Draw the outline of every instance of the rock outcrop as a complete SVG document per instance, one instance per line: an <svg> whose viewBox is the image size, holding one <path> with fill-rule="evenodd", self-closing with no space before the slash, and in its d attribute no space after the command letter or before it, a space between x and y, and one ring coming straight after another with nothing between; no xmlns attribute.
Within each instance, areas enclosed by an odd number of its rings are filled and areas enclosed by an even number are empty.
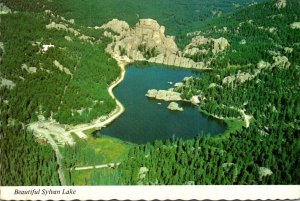
<svg viewBox="0 0 300 201"><path fill-rule="evenodd" d="M183 108L181 107L179 107L178 103L174 102L171 102L168 106L167 108L170 110L175 111L183 111Z"/></svg>
<svg viewBox="0 0 300 201"><path fill-rule="evenodd" d="M287 57L286 56L276 55L277 56L273 56L274 63L271 64L262 60L257 64L257 69L254 70L254 73L250 74L249 72L242 72L238 71L238 73L233 75L228 76L224 78L223 77L222 84L224 85L228 84L232 84L235 82L243 83L249 80L251 80L255 78L263 69L271 69L275 67L279 68L288 69L290 66L291 65Z"/></svg>
<svg viewBox="0 0 300 201"><path fill-rule="evenodd" d="M260 178L272 175L273 173L269 168L263 167L259 167L259 174Z"/></svg>
<svg viewBox="0 0 300 201"><path fill-rule="evenodd" d="M142 167L139 169L138 177L139 179L143 179L147 176L146 175L149 171L150 170L146 167Z"/></svg>
<svg viewBox="0 0 300 201"><path fill-rule="evenodd" d="M130 28L128 24L127 23L127 22L115 19L112 20L106 24L103 25L99 28L104 29L109 29L116 33L121 34L124 32L128 31Z"/></svg>
<svg viewBox="0 0 300 201"><path fill-rule="evenodd" d="M47 45L42 45L42 50L41 48L42 52L46 52L50 49L48 48L54 48L55 46L51 44Z"/></svg>
<svg viewBox="0 0 300 201"><path fill-rule="evenodd" d="M192 96L192 98L190 100L192 104L196 105L200 103L199 97L197 96Z"/></svg>
<svg viewBox="0 0 300 201"><path fill-rule="evenodd" d="M290 63L287 57L285 56L273 56L274 63L273 63L272 67L277 67L286 69L290 67L291 64Z"/></svg>
<svg viewBox="0 0 300 201"><path fill-rule="evenodd" d="M1 3L0 4L0 15L5 14L11 13L12 12L10 8L8 8L5 4Z"/></svg>
<svg viewBox="0 0 300 201"><path fill-rule="evenodd" d="M21 69L23 69L27 71L28 73L32 74L37 72L37 68L35 67L29 67L25 64L22 64Z"/></svg>
<svg viewBox="0 0 300 201"><path fill-rule="evenodd" d="M113 39L113 42L107 46L106 51L114 57L119 56L126 56L132 61L144 61L188 68L194 68L201 69L206 68L203 62L195 62L188 58L183 57L176 44L173 36L169 36L165 35L165 27L158 24L156 20L150 19L143 19L139 20L135 27L131 28L129 26L125 21L121 21L114 18L113 20L101 26L100 28L105 29L104 35Z"/></svg>
<svg viewBox="0 0 300 201"><path fill-rule="evenodd" d="M180 94L181 93L175 92L171 89L172 90L162 90L150 89L145 96L149 97L150 98L154 98L158 100L169 101L179 101L183 99L181 97Z"/></svg>
<svg viewBox="0 0 300 201"><path fill-rule="evenodd" d="M210 38L206 38L203 36L199 35L192 38L192 39L191 43L187 45L183 52L184 54L193 55L197 53L207 54L210 50L214 54L223 51L230 46L228 40L223 37L217 38L218 39ZM204 47L204 49L199 49L200 45Z"/></svg>
<svg viewBox="0 0 300 201"><path fill-rule="evenodd" d="M13 89L16 85L14 82L5 78L0 77L0 87L5 87L9 89Z"/></svg>
<svg viewBox="0 0 300 201"><path fill-rule="evenodd" d="M293 29L300 29L300 22L292 22L294 23L290 24L290 27Z"/></svg>
<svg viewBox="0 0 300 201"><path fill-rule="evenodd" d="M235 81L241 83L245 82L245 81L253 79L256 75L252 75L249 73L243 72L239 72L235 75L233 75L225 77L222 81L223 86L224 85L229 84L233 84L234 82Z"/></svg>
<svg viewBox="0 0 300 201"><path fill-rule="evenodd" d="M61 71L68 75L73 76L73 75L68 68L67 68L62 65L56 60L54 60L53 64Z"/></svg>
<svg viewBox="0 0 300 201"><path fill-rule="evenodd" d="M278 0L275 2L275 6L279 9L285 8L287 4L287 1L285 0Z"/></svg>
<svg viewBox="0 0 300 201"><path fill-rule="evenodd" d="M52 29L63 30L73 34L77 37L78 37L78 39L83 41L92 43L91 41L95 39L92 37L90 37L80 33L79 31L71 27L70 28L68 24L67 24L52 22L50 24L46 25L47 30L48 29Z"/></svg>

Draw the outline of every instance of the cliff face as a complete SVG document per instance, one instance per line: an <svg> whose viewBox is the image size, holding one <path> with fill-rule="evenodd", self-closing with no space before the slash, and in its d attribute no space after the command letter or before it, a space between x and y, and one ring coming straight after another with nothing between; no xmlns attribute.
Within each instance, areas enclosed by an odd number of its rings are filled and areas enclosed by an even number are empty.
<svg viewBox="0 0 300 201"><path fill-rule="evenodd" d="M188 58L183 57L176 44L173 36L169 36L165 35L165 27L158 24L157 21L150 19L142 19L136 24L134 28L129 28L129 26L126 22L115 19L105 24L100 28L107 30L103 33L107 36L112 38L113 42L107 46L106 51L110 54L115 58L124 58L128 57L131 62L136 61L145 61L188 68L205 69L206 68L203 62L195 62Z"/></svg>

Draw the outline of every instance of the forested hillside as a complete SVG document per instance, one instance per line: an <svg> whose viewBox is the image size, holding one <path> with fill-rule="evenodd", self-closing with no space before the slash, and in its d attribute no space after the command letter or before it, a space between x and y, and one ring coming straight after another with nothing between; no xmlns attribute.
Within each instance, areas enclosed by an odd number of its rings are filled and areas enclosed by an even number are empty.
<svg viewBox="0 0 300 201"><path fill-rule="evenodd" d="M115 18L127 21L130 25L134 25L139 19L149 18L157 20L162 25L166 26L167 33L173 35L178 35L178 33L185 29L189 29L193 23L202 22L211 17L217 17L223 14L236 10L253 2L252 0L229 0L225 1L221 0L188 0L190 1L182 0L149 0L151 1L143 0L98 0L76 1L66 0L62 1L58 0L54 0L50 4L58 10L58 12L64 13L66 17L75 19L76 22L88 26L99 26ZM255 1L260 2L261 0Z"/></svg>
<svg viewBox="0 0 300 201"><path fill-rule="evenodd" d="M14 109L9 111L9 117L25 122L36 119L37 114L42 114L47 118L51 116L63 123L70 123L75 124L81 122L88 122L102 114L106 114L114 108L115 104L107 92L107 87L118 75L119 71L114 60L104 53L105 43L105 39L100 39L101 32L94 31L94 33L87 28L81 27L79 32L77 26L66 20L54 15L51 11L47 12L38 13L20 13L4 15L1 22L2 40L4 44L4 52L0 72L4 78L10 80L16 85L7 93L3 94L5 98ZM90 36L91 33L95 34Z"/></svg>
<svg viewBox="0 0 300 201"><path fill-rule="evenodd" d="M58 166L54 152L46 140L39 141L29 132L25 131L28 124L37 120L39 115L46 118L55 119L61 123L76 124L90 121L102 115L106 115L115 108L115 101L109 96L107 88L118 76L120 71L115 62L104 52L108 39L102 36L102 32L77 25L71 20L67 20L51 11L46 5L46 1L12 1L0 0L4 5L9 8L9 12L2 14L0 26L1 34L0 42L1 58L0 72L1 100L1 133L1 185L59 185L57 170Z"/></svg>
<svg viewBox="0 0 300 201"><path fill-rule="evenodd" d="M102 0L73 1L67 0L0 0L0 32L0 145L1 155L0 159L1 185L61 185L58 169L63 166L68 185L80 184L85 185L110 184L133 185L141 184L152 185L175 184L300 184L300 93L300 0L269 0L262 3L252 3L248 0L215 0L211 1L181 0L172 1ZM176 43L182 51L175 52L196 62L204 61L211 70L202 72L200 77L192 77L184 80L174 90L180 93L183 100L189 100L193 97L197 98L199 111L228 123L229 129L222 135L214 137L199 136L190 140L175 139L140 145L133 145L123 141L103 136L94 139L91 134L92 130L77 136L70 131L69 136L78 144L65 146L55 138L52 143L60 145L58 151L50 147L49 138L38 138L26 129L30 123L49 121L59 124L57 132L77 124L90 122L99 116L106 117L116 106L115 100L109 95L107 88L119 76L120 71L115 60L104 51L113 38L104 37L104 30L91 28L88 26L100 26L114 18L125 20L132 25L142 18L153 18L166 27L166 33L176 35ZM77 167L111 163L121 163L116 169L95 169L80 172L72 170ZM215 41L226 41L226 47L215 47ZM60 151L62 156L62 166L58 161L56 153ZM188 44L192 44L193 51L185 51ZM138 48L145 51L145 45Z"/></svg>
<svg viewBox="0 0 300 201"><path fill-rule="evenodd" d="M276 7L275 2L271 1L251 6L240 11L220 18L211 20L194 28L195 32L191 32L184 36L187 44L191 38L200 36L211 37L224 37L229 40L230 47L212 59L209 55L202 52L191 56L194 60L211 59L211 65L215 70L204 73L201 78L195 78L184 82L184 86L176 88L184 98L189 99L193 96L198 96L201 101L199 105L199 110L215 117L226 119L245 118L246 123L250 118L249 125L245 124L243 129L227 136L216 138L199 137L193 140L187 141L177 140L173 142L169 141L164 142L158 141L152 145L141 145L131 150L126 163L122 164L120 168L122 175L120 183L133 184L300 184L300 164L299 160L300 150L300 96L299 92L300 88L300 48L300 29L294 26L300 18L299 0L287 1L286 7Z"/></svg>
<svg viewBox="0 0 300 201"><path fill-rule="evenodd" d="M24 185L28 186L57 185L61 185L58 175L58 166L54 152L49 144L44 141L37 142L35 138L31 133L24 130L20 124L15 123L15 125L7 125L5 121L5 115L1 115L1 126L0 130L1 134L0 142L1 158L0 160L1 164L0 173L1 177L0 184L2 186L20 186ZM6 109L7 105L1 103L1 110Z"/></svg>

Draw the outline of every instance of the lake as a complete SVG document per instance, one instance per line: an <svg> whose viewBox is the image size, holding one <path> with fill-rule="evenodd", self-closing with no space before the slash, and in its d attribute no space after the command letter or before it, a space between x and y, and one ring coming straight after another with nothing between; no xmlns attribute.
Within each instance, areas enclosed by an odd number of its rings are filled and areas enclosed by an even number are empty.
<svg viewBox="0 0 300 201"><path fill-rule="evenodd" d="M113 91L116 97L125 107L125 112L108 126L94 133L95 138L102 134L118 138L122 140L140 144L149 142L153 142L157 139L163 140L176 138L189 139L193 138L202 132L208 135L213 135L223 133L226 129L225 124L219 120L208 117L198 111L197 107L189 103L178 102L181 107L183 107L184 111L170 111L167 107L170 102L166 102L148 98L145 95L149 89L167 89L175 87L167 82L181 82L184 77L195 75L201 76L201 72L189 69L177 68L161 65L148 64L147 66L140 67L136 65L130 65L126 67L126 71L124 79Z"/></svg>

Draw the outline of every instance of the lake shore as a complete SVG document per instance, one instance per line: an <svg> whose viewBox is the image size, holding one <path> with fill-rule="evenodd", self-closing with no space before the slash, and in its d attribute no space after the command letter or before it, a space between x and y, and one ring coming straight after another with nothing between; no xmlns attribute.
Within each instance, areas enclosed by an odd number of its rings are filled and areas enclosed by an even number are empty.
<svg viewBox="0 0 300 201"><path fill-rule="evenodd" d="M106 116L102 116L94 120L90 123L81 124L75 125L69 125L61 124L53 119L46 120L34 122L28 125L28 129L32 131L37 138L43 139L47 139L47 136L45 136L45 132L51 134L57 142L58 145L62 145L66 144L73 145L74 141L72 134L73 133L82 139L86 139L88 137L83 131L91 129L99 130L109 124L122 114L126 110L122 104L114 95L112 91L115 87L123 81L125 74L125 66L130 62L122 57L116 56L114 58L117 62L119 68L120 68L121 72L120 76L108 87L108 92L112 98L116 101L116 108Z"/></svg>
<svg viewBox="0 0 300 201"><path fill-rule="evenodd" d="M121 57L117 56L114 56L114 58L117 62L118 66L119 67L121 71L121 75L109 86L108 91L111 97L115 100L117 105L115 109L109 114L107 118L103 121L100 120L101 117L93 121L93 123L81 124L75 126L69 129L68 133L77 132L82 132L85 130L93 129L94 128L98 130L103 127L104 127L109 124L122 114L125 110L124 106L122 104L115 96L112 91L112 90L122 82L125 76L125 67L129 62Z"/></svg>

